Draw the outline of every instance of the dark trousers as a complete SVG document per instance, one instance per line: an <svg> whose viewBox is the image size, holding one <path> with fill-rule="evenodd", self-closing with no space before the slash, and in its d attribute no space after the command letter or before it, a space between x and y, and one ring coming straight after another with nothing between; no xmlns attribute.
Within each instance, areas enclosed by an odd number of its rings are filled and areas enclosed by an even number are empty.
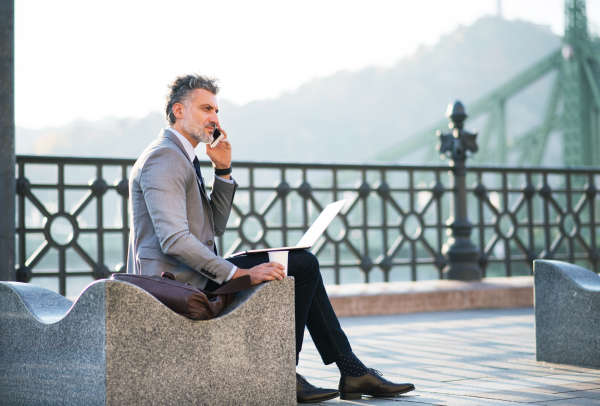
<svg viewBox="0 0 600 406"><path fill-rule="evenodd" d="M335 359L352 351L351 347L347 338L341 327L327 295L320 272L318 260L312 253L304 250L294 250L289 252L288 267L288 276L294 276L295 282L296 364L302 347L305 326L307 327L323 361L327 365L333 363ZM268 254L255 254L231 258L227 258L227 260L242 269L248 269L263 263L269 262ZM221 286L210 280L205 289L212 291Z"/></svg>

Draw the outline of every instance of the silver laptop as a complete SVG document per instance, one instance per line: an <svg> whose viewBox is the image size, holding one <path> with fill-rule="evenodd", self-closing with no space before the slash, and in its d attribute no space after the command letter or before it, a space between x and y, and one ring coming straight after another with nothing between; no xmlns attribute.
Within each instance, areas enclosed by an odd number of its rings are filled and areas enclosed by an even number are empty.
<svg viewBox="0 0 600 406"><path fill-rule="evenodd" d="M304 249L309 249L314 245L344 206L348 199L344 199L327 205L312 225L303 236L296 246L290 247L284 247L260 249L243 251L232 254L231 257L236 256L255 253L263 253L273 251L284 251Z"/></svg>

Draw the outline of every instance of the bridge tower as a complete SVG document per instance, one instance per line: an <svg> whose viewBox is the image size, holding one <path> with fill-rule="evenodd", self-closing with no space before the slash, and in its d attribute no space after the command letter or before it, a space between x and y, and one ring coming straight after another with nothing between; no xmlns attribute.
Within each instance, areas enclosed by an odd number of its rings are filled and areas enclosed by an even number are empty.
<svg viewBox="0 0 600 406"><path fill-rule="evenodd" d="M562 118L564 158L564 164L568 166L591 165L599 165L600 161L598 121L598 107L595 103L593 92L598 92L598 71L597 50L591 42L589 36L585 0L566 0L565 5L565 32L562 51L563 60L562 64L563 84L563 114Z"/></svg>

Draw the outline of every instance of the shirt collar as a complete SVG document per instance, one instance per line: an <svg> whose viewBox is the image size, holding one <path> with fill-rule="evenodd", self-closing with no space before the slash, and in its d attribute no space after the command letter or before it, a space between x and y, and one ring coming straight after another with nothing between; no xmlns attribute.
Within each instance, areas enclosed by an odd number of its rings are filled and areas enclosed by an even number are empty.
<svg viewBox="0 0 600 406"><path fill-rule="evenodd" d="M194 147L192 145L187 138L186 138L172 127L168 127L167 129L175 134L182 144L188 156L189 159L192 164L195 157L196 156Z"/></svg>

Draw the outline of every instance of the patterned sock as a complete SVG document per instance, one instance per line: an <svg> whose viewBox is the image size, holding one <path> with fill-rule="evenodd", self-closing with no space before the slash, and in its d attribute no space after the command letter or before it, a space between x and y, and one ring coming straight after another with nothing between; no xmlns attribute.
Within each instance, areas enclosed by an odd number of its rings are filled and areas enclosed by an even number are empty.
<svg viewBox="0 0 600 406"><path fill-rule="evenodd" d="M352 377L358 377L362 376L368 372L367 368L356 356L352 351L350 353L340 357L334 361L340 371L341 375Z"/></svg>

